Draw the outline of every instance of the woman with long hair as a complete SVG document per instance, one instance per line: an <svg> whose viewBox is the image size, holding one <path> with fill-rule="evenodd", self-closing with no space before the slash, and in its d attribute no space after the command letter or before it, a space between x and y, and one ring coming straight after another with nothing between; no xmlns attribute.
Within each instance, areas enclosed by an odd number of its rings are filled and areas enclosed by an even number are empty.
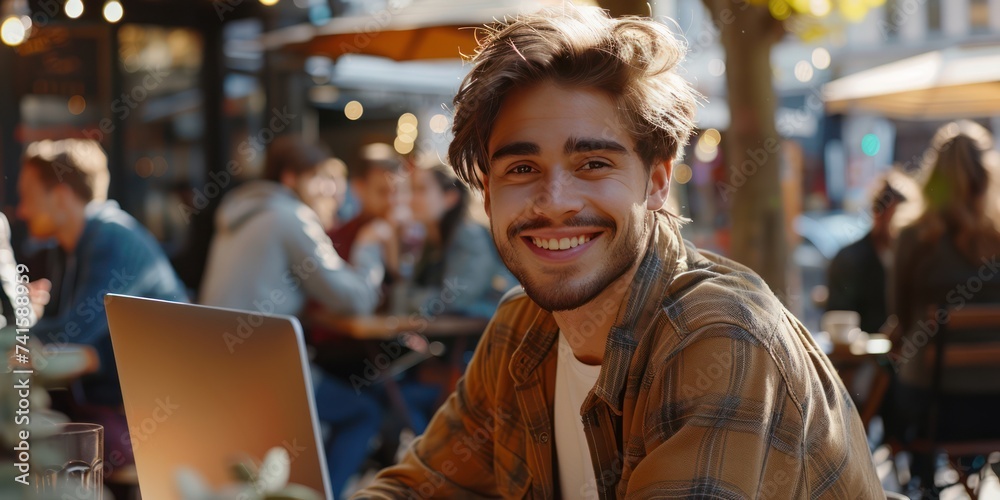
<svg viewBox="0 0 1000 500"><path fill-rule="evenodd" d="M408 308L413 312L421 312L433 315L443 312L478 317L491 317L502 295L517 283L501 261L487 228L472 219L469 212L470 191L445 165L435 164L429 168L415 168L411 180L411 206L413 218L423 225L426 236L421 255L413 270L412 287L408 294Z"/></svg>
<svg viewBox="0 0 1000 500"><path fill-rule="evenodd" d="M957 121L943 127L935 134L927 160L923 190L924 212L914 223L903 230L897 240L894 271L890 286L890 304L899 321L894 343L897 350L891 358L898 375L892 399L897 413L903 424L921 422L929 404L932 370L926 350L933 342L933 335L928 328L937 312L929 316L929 312L958 308L971 303L1000 303L1000 274L990 268L1000 254L1000 217L998 213L997 178L994 163L996 152L989 132L971 121ZM985 429L997 427L977 416L996 415L985 408L1000 409L998 398L983 398L981 394L1000 394L1000 385L995 370L989 370L989 376L980 369L950 368L942 375L942 388L946 394L969 394L969 396L951 396L940 404L949 410L939 420L941 427L960 434L964 432L982 433Z"/></svg>

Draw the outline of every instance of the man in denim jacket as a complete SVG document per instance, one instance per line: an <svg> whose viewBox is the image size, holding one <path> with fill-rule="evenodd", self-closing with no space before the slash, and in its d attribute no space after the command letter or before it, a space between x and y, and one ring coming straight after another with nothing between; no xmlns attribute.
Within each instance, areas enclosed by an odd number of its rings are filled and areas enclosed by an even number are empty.
<svg viewBox="0 0 1000 500"><path fill-rule="evenodd" d="M122 455L113 457L109 467L131 462L131 454L124 417L120 410L122 399L104 305L104 297L108 292L175 301L188 301L186 291L157 242L143 226L107 197L109 175L106 155L96 141L67 139L58 141L41 141L28 145L18 183L18 217L26 222L31 237L41 240L53 239L56 244L52 265L54 283L50 301L43 315L31 329L31 334L49 345L86 344L96 348L100 363L99 371L82 379L85 413L71 417L105 424L106 457L118 450ZM35 291L45 286L33 283Z"/></svg>

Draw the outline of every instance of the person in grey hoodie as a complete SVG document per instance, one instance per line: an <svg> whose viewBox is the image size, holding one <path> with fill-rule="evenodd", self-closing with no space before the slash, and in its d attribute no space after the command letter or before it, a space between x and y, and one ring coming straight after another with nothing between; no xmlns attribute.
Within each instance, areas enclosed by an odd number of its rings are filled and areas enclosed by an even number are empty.
<svg viewBox="0 0 1000 500"><path fill-rule="evenodd" d="M301 313L308 300L316 302L332 312L344 315L366 315L372 313L380 300L380 288L384 275L382 250L386 238L392 236L377 223L358 235L358 248L349 264L339 257L323 227L319 213L332 214L335 209L336 184L334 166L323 150L290 136L276 138L267 152L264 179L249 182L231 191L222 201L216 217L216 228L198 300L201 304L254 311L258 313L296 315ZM325 444L332 489L339 497L351 475L357 472L367 457L369 442L378 432L382 419L381 407L371 394L357 392L339 380L329 377L314 367L312 373L318 417L333 430Z"/></svg>
<svg viewBox="0 0 1000 500"><path fill-rule="evenodd" d="M379 300L379 288L384 272L379 232L374 229L360 236L364 249L355 253L350 264L339 257L325 233L318 212L332 211L336 184L327 165L327 156L319 149L291 137L280 137L273 142L267 153L264 179L246 183L227 194L220 205L216 219L216 229L199 294L199 301L205 305L251 310L267 314L299 315L309 298L316 301L329 311L345 315L371 314Z"/></svg>

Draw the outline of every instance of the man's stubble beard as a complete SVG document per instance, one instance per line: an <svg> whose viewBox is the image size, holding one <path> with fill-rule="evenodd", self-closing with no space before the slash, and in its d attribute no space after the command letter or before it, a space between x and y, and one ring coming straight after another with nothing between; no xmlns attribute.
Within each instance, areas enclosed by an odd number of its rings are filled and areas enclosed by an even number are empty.
<svg viewBox="0 0 1000 500"><path fill-rule="evenodd" d="M631 211L625 230L619 237L618 226L612 223L614 229L609 233L603 233L599 239L610 239L611 243L606 253L606 258L598 260L598 266L602 261L607 263L590 271L574 266L567 272L556 274L548 274L550 285L541 283L529 276L529 272L519 260L515 246L521 243L520 236L508 237L506 229L499 234L491 217L490 229L501 258L506 266L520 283L529 297L542 308L549 311L563 311L577 309L589 303L636 265L643 249L642 240L648 236L648 212L644 213L643 228L641 232L637 230L634 215ZM573 275L589 274L582 283L575 285L570 281ZM597 240L597 244L606 244Z"/></svg>

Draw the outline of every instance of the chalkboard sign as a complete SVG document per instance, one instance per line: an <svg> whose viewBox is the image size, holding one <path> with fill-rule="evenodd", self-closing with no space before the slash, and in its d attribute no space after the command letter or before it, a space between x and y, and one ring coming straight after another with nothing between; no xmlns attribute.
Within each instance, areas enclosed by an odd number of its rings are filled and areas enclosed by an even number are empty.
<svg viewBox="0 0 1000 500"><path fill-rule="evenodd" d="M76 95L91 96L99 94L100 84L102 49L105 45L106 34L92 29L76 29L65 26L47 26L34 29L29 39L17 48L18 56L17 64L20 70L16 72L16 89L19 95L29 94L71 96Z"/></svg>

